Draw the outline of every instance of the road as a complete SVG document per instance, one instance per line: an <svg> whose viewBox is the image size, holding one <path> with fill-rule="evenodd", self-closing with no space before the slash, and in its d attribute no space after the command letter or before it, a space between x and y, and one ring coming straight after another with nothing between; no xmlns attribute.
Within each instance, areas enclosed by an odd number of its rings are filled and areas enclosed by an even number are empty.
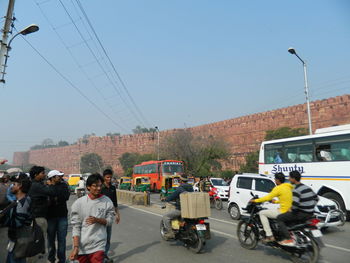
<svg viewBox="0 0 350 263"><path fill-rule="evenodd" d="M256 250L248 250L241 248L235 234L236 231L237 221L232 220L229 216L226 209L219 211L213 209L209 221L211 225L212 239L208 241L203 253L199 254L195 254L185 248L178 242L166 242L162 240L159 234L160 215L165 212L156 205L149 207L120 205L121 219L121 224L113 226L111 250L111 257L117 262L131 262L135 263L142 262L222 262L252 263L265 263L268 261L270 263L291 262L288 255L279 250L274 249L259 245ZM350 255L350 223L346 223L344 227L329 229L325 234L323 239L327 246L321 250L321 258L319 262L323 263L327 262L338 263L348 262ZM67 237L67 256L71 248L71 228L69 228L69 233ZM2 238L1 243L0 262L4 262L4 239ZM152 195L151 200L154 202L159 202L159 197ZM69 202L69 207L76 197L72 196Z"/></svg>

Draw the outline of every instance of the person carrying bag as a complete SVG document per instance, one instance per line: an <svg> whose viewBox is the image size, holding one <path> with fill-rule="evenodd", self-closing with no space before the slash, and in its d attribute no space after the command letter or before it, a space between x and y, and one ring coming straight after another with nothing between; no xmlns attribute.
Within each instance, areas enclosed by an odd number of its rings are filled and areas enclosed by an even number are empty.
<svg viewBox="0 0 350 263"><path fill-rule="evenodd" d="M8 226L8 234L9 242L7 247L8 253L6 263L26 263L26 258L36 255L45 251L45 247L44 234L41 229L31 217L31 201L27 194L31 185L30 179L17 179L14 183L11 189L12 193L15 194L16 198L15 204L11 204L12 207L8 207L6 213L6 226Z"/></svg>

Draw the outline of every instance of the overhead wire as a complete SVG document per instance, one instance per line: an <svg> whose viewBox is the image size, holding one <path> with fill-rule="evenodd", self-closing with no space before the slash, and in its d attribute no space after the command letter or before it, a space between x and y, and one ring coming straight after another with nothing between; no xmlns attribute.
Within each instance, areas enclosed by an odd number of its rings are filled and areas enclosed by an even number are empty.
<svg viewBox="0 0 350 263"><path fill-rule="evenodd" d="M34 47L27 39L22 36L22 37L33 50L50 66L61 78L69 84L69 86L76 90L80 95L84 98L98 111L103 115L117 127L125 131L125 130L126 129L116 122L96 104L75 85L74 85L72 81L70 80L53 65L46 57L39 52L39 50Z"/></svg>
<svg viewBox="0 0 350 263"><path fill-rule="evenodd" d="M66 49L79 69L94 88L110 108L117 116L120 114L120 111L116 111L101 90L101 89L98 88L93 80L89 75L83 68L78 59L74 54L71 49L66 43L63 38L56 29L61 27L55 27L44 11L42 7L35 1L38 7L45 19L51 27L58 37L60 41ZM82 35L78 28L77 30L80 32L80 35L82 39L81 43L86 44L87 44L88 48L92 51L90 47L87 43L87 41ZM93 58L94 56L94 60L93 62L99 63L99 58L92 52ZM123 118L119 117L119 118L124 124L125 126L125 122L130 121L130 119L128 118ZM108 74L100 64L102 70L104 71L104 75ZM70 24L74 24L75 22L72 18ZM128 129L131 130L131 128L129 125ZM67 26L67 22L63 25Z"/></svg>
<svg viewBox="0 0 350 263"><path fill-rule="evenodd" d="M80 9L89 25L103 51L115 73L123 88L130 100L139 114L145 122L147 124L150 126L149 123L146 118L141 111L135 102L128 90L125 83L122 79L116 68L113 63L108 54L102 43L95 30L85 10L80 1L81 0L76 0L77 3Z"/></svg>
<svg viewBox="0 0 350 263"><path fill-rule="evenodd" d="M67 15L76 29L78 33L84 42L84 38L84 37L81 32L71 15L64 3L63 4L62 0L59 0L60 3ZM90 52L95 58L100 67L105 74L109 81L113 84L113 79L112 81L109 75L108 75L106 71L103 67L99 60L98 61L95 53L94 53L89 44L85 41L84 43L85 43L88 48ZM118 89L115 85L112 85L116 92L118 93L125 104L128 105L128 104L124 99L122 95ZM142 120L136 115L132 109L133 108L129 108L131 112L138 121L142 123ZM99 39L97 39L102 49L104 49ZM103 50L107 58L109 59L109 58L106 52ZM88 23L89 24L91 28L92 26L89 20ZM93 31L96 37L96 33L93 29Z"/></svg>

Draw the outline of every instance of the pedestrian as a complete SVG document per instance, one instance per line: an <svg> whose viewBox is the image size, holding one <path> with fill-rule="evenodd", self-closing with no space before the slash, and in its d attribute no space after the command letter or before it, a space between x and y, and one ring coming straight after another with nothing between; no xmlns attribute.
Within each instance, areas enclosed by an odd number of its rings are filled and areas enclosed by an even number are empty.
<svg viewBox="0 0 350 263"><path fill-rule="evenodd" d="M48 178L49 182L59 195L50 197L50 203L48 209L48 229L47 234L48 238L48 261L51 263L56 263L56 247L55 242L57 236L57 258L59 263L66 263L66 240L68 225L68 217L67 200L69 199L70 193L67 183L63 182L63 177L64 173L57 170L53 170L48 173Z"/></svg>
<svg viewBox="0 0 350 263"><path fill-rule="evenodd" d="M103 177L97 173L89 176L86 183L89 194L78 199L73 203L71 211L72 236L73 238L73 248L70 254L70 260L77 260L81 263L103 263L105 250L107 241L107 232L106 227L111 225L113 223L115 215L115 209L111 200L107 197L101 194L101 190L103 183Z"/></svg>
<svg viewBox="0 0 350 263"><path fill-rule="evenodd" d="M31 199L32 204L31 205L32 217L35 218L36 222L42 230L46 239L45 234L47 232L47 221L49 202L49 197L54 197L58 195L58 194L51 184L50 186L43 184L46 177L45 168L40 166L33 166L30 170L30 176L32 180L32 184L29 191L29 195ZM29 257L27 261L31 263L46 262L47 255L43 254L39 254L35 256L30 258Z"/></svg>
<svg viewBox="0 0 350 263"><path fill-rule="evenodd" d="M80 193L79 192L84 190L85 188L85 181L83 177L81 175L78 182L78 186L75 189L75 194L79 197L80 197Z"/></svg>
<svg viewBox="0 0 350 263"><path fill-rule="evenodd" d="M113 175L113 171L110 169L106 169L103 173L103 177L104 181L101 192L104 195L110 198L113 204L115 210L116 216L115 221L118 225L119 224L120 220L120 215L118 207L117 196L116 188L111 182ZM110 247L110 243L112 232L112 224L109 226L107 226L107 239L105 251L105 260L110 261L108 254Z"/></svg>
<svg viewBox="0 0 350 263"><path fill-rule="evenodd" d="M31 202L30 198L27 194L30 188L31 184L30 180L28 178L24 179L19 179L14 182L11 189L12 193L16 195L16 204L9 211L7 215L7 221L6 226L8 226L8 239L9 237L8 251L6 263L26 263L26 258L15 258L13 252L16 242L16 233L21 227L25 225L29 226L32 221L30 211L30 206Z"/></svg>
<svg viewBox="0 0 350 263"><path fill-rule="evenodd" d="M9 200L7 198L7 194L8 184L7 186L5 177L6 176L5 172L4 172L0 174L0 210L1 210L6 207L9 203Z"/></svg>

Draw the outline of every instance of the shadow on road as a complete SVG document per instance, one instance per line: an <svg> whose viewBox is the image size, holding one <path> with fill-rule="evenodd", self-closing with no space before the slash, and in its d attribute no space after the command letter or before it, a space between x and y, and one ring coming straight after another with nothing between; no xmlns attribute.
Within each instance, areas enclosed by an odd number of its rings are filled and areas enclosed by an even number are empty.
<svg viewBox="0 0 350 263"><path fill-rule="evenodd" d="M160 243L160 241L154 241L154 242L140 246L130 250L127 252L123 254L117 256L112 259L116 260L118 262L122 261L128 258L129 257L139 253L143 253L144 252L149 248L155 245Z"/></svg>
<svg viewBox="0 0 350 263"><path fill-rule="evenodd" d="M211 239L206 241L206 244L204 248L203 252L212 252L212 250L216 248L216 247L221 245L225 243L225 242L229 239L212 233L211 234Z"/></svg>

